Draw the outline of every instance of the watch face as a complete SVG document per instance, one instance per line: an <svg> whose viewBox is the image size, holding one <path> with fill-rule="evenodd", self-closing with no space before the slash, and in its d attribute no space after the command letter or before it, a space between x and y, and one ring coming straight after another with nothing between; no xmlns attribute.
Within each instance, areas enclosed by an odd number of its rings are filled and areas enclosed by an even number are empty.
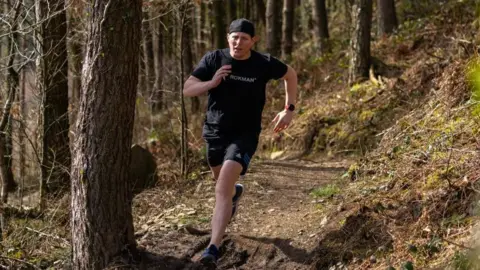
<svg viewBox="0 0 480 270"><path fill-rule="evenodd" d="M295 109L295 106L292 104L290 104L288 108L291 112L292 111Z"/></svg>

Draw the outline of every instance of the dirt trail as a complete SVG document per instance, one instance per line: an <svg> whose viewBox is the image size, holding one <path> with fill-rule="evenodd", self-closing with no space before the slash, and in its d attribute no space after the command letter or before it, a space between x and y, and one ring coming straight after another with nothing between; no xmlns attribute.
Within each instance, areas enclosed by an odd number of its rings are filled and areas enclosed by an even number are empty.
<svg viewBox="0 0 480 270"><path fill-rule="evenodd" d="M312 190L338 180L348 167L348 161L318 162L298 161L260 161L253 164L243 183L246 191L237 215L228 226L226 235L220 249L222 255L217 269L311 269L314 250L317 246L322 229L332 217L325 216L322 211L323 201L316 199L309 194ZM138 231L138 243L148 251L143 269L203 269L195 261L208 243L211 213L213 206L214 182L202 181L193 194L187 195L177 198L176 205L158 213L152 212L146 213L144 219L139 219L137 224L143 224ZM152 194L148 198L141 196L145 203L150 202L151 207L156 200L154 196L163 196L159 194ZM194 225L185 227L185 223Z"/></svg>

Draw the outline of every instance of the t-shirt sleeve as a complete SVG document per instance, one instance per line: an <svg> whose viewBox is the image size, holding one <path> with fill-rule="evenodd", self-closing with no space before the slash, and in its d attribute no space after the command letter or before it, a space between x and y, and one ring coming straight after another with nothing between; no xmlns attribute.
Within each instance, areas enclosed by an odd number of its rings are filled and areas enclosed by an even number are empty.
<svg viewBox="0 0 480 270"><path fill-rule="evenodd" d="M276 58L272 56L270 56L269 63L270 78L276 80L277 80L283 77L286 73L288 69L288 66L284 63Z"/></svg>
<svg viewBox="0 0 480 270"><path fill-rule="evenodd" d="M212 53L210 52L203 56L196 68L193 71L191 75L201 80L202 81L207 81L212 79L214 74L212 57Z"/></svg>

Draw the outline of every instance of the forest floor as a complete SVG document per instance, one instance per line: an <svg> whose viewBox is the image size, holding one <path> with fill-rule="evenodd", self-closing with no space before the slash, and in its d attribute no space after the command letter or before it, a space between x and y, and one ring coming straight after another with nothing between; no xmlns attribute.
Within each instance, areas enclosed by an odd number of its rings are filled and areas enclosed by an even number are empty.
<svg viewBox="0 0 480 270"><path fill-rule="evenodd" d="M229 225L224 239L220 248L221 252L218 269L308 269L315 259L314 252L320 248L318 244L320 239L330 237L333 228L344 220L344 215L348 210L340 204L333 207L328 202L328 197L339 196L332 191L321 199L313 194L317 190L322 190L330 184L341 180L341 176L348 168L349 160L327 161L309 161L301 160L279 161L266 160L255 162L247 176L241 183L245 186L245 193L238 214ZM182 197L167 190L150 190L136 198L136 208L149 209L137 220L140 225L137 229L138 244L150 254L144 266L148 269L203 269L196 262L208 243L210 230L210 219L214 205L214 182L206 179L199 183L197 187L184 190ZM331 240L337 242L338 250L331 250L332 253L339 254L344 252L341 248L345 238L339 237ZM159 201L172 206L168 208L160 207Z"/></svg>

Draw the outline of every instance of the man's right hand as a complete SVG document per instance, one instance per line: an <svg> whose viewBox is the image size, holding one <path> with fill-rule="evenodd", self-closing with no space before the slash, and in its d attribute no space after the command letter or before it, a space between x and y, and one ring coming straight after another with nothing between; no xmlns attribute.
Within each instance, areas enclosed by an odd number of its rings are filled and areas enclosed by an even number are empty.
<svg viewBox="0 0 480 270"><path fill-rule="evenodd" d="M224 78L228 76L231 72L231 65L225 65L218 69L217 71L211 80L210 83L211 88L214 88L218 86Z"/></svg>

